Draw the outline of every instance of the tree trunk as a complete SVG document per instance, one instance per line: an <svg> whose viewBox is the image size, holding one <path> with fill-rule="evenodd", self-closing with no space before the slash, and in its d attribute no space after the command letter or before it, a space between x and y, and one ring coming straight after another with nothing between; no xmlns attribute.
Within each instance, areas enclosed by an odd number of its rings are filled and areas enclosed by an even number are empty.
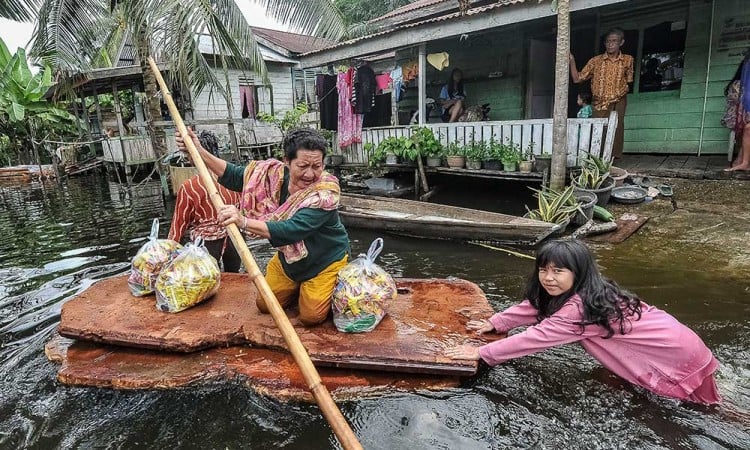
<svg viewBox="0 0 750 450"><path fill-rule="evenodd" d="M565 185L567 150L567 128L569 72L570 37L570 7L569 0L558 0L558 21L555 78L555 94L553 124L553 143L550 182L550 188L561 191Z"/></svg>
<svg viewBox="0 0 750 450"><path fill-rule="evenodd" d="M158 94L156 79L149 66L148 61L150 54L150 41L144 29L141 29L136 39L137 45L137 51L142 72L145 93L147 100L147 115L146 120L149 133L154 151L157 158L163 157L166 153L166 136L163 128L155 126L155 122L162 119L160 98Z"/></svg>

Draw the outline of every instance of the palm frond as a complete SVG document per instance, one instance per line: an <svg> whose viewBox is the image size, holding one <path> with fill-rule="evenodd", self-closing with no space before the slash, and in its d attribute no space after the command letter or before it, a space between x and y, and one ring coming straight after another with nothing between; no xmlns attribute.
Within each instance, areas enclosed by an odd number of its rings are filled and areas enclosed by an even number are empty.
<svg viewBox="0 0 750 450"><path fill-rule="evenodd" d="M331 0L252 0L265 8L268 16L286 25L290 25L300 33L313 35L337 41L346 34L346 21L340 10L334 4Z"/></svg>
<svg viewBox="0 0 750 450"><path fill-rule="evenodd" d="M0 17L23 22L32 20L36 17L36 13L40 8L41 4L41 0L5 0L0 3Z"/></svg>

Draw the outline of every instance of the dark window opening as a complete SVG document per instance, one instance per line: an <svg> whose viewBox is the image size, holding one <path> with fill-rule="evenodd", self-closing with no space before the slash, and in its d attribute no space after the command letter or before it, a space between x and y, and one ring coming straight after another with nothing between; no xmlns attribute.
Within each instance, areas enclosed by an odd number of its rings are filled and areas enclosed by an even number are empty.
<svg viewBox="0 0 750 450"><path fill-rule="evenodd" d="M680 89L683 77L686 33L686 22L664 22L645 29L643 39L643 49L640 70L639 92L654 92Z"/></svg>

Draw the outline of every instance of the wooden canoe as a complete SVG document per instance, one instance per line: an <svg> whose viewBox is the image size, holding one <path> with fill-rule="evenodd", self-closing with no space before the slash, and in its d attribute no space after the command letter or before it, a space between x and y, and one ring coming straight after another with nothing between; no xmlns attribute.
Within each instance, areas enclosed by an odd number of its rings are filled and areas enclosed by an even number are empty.
<svg viewBox="0 0 750 450"><path fill-rule="evenodd" d="M423 238L492 242L511 245L534 246L553 232L557 230L558 226L550 223L504 214L410 200L383 198L354 194L342 194L339 212L343 222L347 227L370 229Z"/></svg>

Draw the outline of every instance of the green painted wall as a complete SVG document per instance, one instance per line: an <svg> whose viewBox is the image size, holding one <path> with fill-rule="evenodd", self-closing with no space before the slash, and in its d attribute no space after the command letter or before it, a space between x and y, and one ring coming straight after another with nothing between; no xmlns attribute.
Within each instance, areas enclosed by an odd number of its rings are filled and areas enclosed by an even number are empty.
<svg viewBox="0 0 750 450"><path fill-rule="evenodd" d="M473 34L463 41L457 37L433 42L427 46L427 53L448 52L450 67L440 71L428 64L427 77L427 86L428 96L437 100L442 87L447 81L453 68L460 68L464 74L468 105L474 105L487 103L491 104L490 120L513 120L523 116L524 100L525 92L523 88L523 35L517 26L510 29L506 28L501 31L481 34ZM404 111L417 110L417 81L413 80L406 96L399 104L399 110ZM418 54L416 48L397 53L397 63L402 65L417 59ZM501 72L503 76L490 78L489 74Z"/></svg>
<svg viewBox="0 0 750 450"><path fill-rule="evenodd" d="M716 45L723 15L733 16L743 9L745 0L716 0L716 16L714 20L714 48L712 52L707 95L705 99L705 119L703 113L711 27L712 3L692 0L687 6L687 30L684 73L681 90L675 91L629 94L626 117L625 151L629 153L697 153L700 146L701 130L703 125L703 137L702 154L722 154L727 152L729 130L721 126L720 121L725 109L724 88L727 82L733 75L741 59L717 52ZM676 21L686 12L679 8L674 11Z"/></svg>

